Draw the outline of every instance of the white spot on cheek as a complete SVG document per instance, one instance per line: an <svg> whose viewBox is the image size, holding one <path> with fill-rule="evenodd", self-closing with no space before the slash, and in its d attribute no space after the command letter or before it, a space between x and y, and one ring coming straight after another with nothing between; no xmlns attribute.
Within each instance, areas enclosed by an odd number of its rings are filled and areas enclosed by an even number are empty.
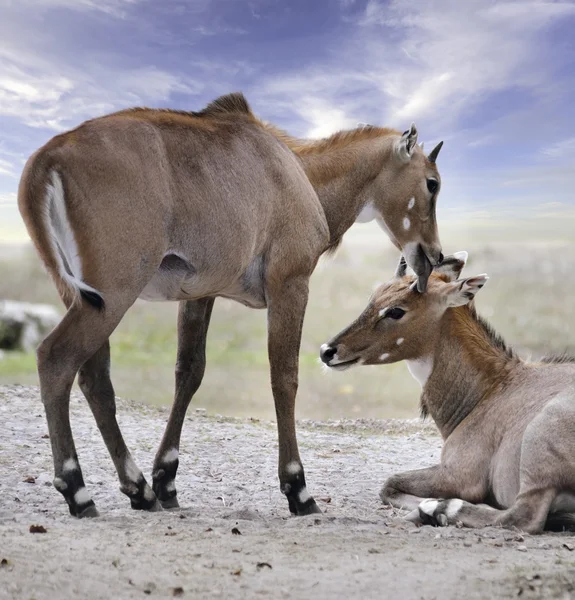
<svg viewBox="0 0 575 600"><path fill-rule="evenodd" d="M383 353L379 358L380 361L384 361L385 360L390 356L389 353Z"/></svg>
<svg viewBox="0 0 575 600"><path fill-rule="evenodd" d="M396 343L398 346L402 344L404 342L404 338L398 338L396 342Z"/></svg>
<svg viewBox="0 0 575 600"><path fill-rule="evenodd" d="M463 505L463 501L460 499L451 499L448 503L445 513L448 519L452 519L458 514L461 509Z"/></svg>
<svg viewBox="0 0 575 600"><path fill-rule="evenodd" d="M80 487L74 496L74 500L76 504L81 505L88 503L91 499L91 497L88 491L85 487Z"/></svg>
<svg viewBox="0 0 575 600"><path fill-rule="evenodd" d="M410 220L408 217L405 217L403 220L403 226L405 230L409 230L411 225Z"/></svg>
<svg viewBox="0 0 575 600"><path fill-rule="evenodd" d="M308 501L311 497L311 496L305 487L303 488L302 488L298 495L299 502L303 504L304 503Z"/></svg>
<svg viewBox="0 0 575 600"><path fill-rule="evenodd" d="M291 475L295 475L301 472L302 468L300 464L295 461L291 461L293 462L288 463L286 467L286 472Z"/></svg>
<svg viewBox="0 0 575 600"><path fill-rule="evenodd" d="M169 463L175 462L178 458L179 457L179 453L177 449L176 448L172 448L165 453L163 459L164 462Z"/></svg>
<svg viewBox="0 0 575 600"><path fill-rule="evenodd" d="M80 467L79 466L76 460L71 458L68 459L63 462L63 472L76 470Z"/></svg>
<svg viewBox="0 0 575 600"><path fill-rule="evenodd" d="M426 514L432 517L438 505L438 501L433 499L424 499L419 505L419 509Z"/></svg>
<svg viewBox="0 0 575 600"><path fill-rule="evenodd" d="M415 204L415 199L413 196L409 201L408 206L408 210L414 209L413 208Z"/></svg>

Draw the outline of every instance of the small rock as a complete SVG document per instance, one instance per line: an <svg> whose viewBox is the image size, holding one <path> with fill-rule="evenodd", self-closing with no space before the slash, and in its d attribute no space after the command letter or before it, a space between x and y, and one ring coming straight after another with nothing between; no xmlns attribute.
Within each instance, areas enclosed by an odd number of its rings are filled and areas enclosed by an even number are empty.
<svg viewBox="0 0 575 600"><path fill-rule="evenodd" d="M231 572L232 575L236 576L240 576L242 572L242 569L240 568L237 569Z"/></svg>
<svg viewBox="0 0 575 600"><path fill-rule="evenodd" d="M35 477L31 476L27 476L23 481L30 484L34 484L36 482Z"/></svg>
<svg viewBox="0 0 575 600"><path fill-rule="evenodd" d="M172 588L172 596L177 597L182 596L184 592L184 591L183 587L180 586Z"/></svg>
<svg viewBox="0 0 575 600"><path fill-rule="evenodd" d="M9 559L3 558L0 561L0 567L5 567L9 565L10 564L8 560Z"/></svg>
<svg viewBox="0 0 575 600"><path fill-rule="evenodd" d="M523 545L521 545L517 547L517 550L521 552L527 552L527 547Z"/></svg>
<svg viewBox="0 0 575 600"><path fill-rule="evenodd" d="M568 549L566 550L572 551L575 549L575 545L566 542L562 544L562 547Z"/></svg>
<svg viewBox="0 0 575 600"><path fill-rule="evenodd" d="M40 525L30 525L29 530L30 533L47 533L47 529L44 526Z"/></svg>
<svg viewBox="0 0 575 600"><path fill-rule="evenodd" d="M233 527L235 528L232 528L231 533L234 535L242 535L240 531L237 527Z"/></svg>
<svg viewBox="0 0 575 600"><path fill-rule="evenodd" d="M143 590L145 594L150 595L156 588L156 584L152 582L147 582L149 583L145 584Z"/></svg>
<svg viewBox="0 0 575 600"><path fill-rule="evenodd" d="M258 562L256 566L258 570L259 569L266 568L272 569L272 565L266 562Z"/></svg>
<svg viewBox="0 0 575 600"><path fill-rule="evenodd" d="M468 540L467 540L463 542L463 546L466 547L470 547L472 546L472 542Z"/></svg>

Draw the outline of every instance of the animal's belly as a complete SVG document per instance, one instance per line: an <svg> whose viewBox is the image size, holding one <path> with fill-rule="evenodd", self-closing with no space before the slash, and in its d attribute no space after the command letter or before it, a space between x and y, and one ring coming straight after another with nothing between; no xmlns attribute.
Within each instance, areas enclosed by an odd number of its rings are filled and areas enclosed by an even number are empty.
<svg viewBox="0 0 575 600"><path fill-rule="evenodd" d="M165 257L157 271L141 293L138 298L148 301L169 301L196 300L201 298L218 296L232 299L252 308L266 308L262 264L262 259L255 258L240 276L225 277L217 268L206 272L198 272L191 263L181 256L170 254Z"/></svg>

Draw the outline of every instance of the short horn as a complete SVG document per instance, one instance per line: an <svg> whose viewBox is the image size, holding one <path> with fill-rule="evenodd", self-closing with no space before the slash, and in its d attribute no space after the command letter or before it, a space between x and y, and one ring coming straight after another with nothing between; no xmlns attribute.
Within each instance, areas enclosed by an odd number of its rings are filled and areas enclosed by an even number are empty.
<svg viewBox="0 0 575 600"><path fill-rule="evenodd" d="M437 145L430 153L427 158L428 158L429 162L434 163L435 163L438 155L442 147L443 143L443 141L442 141L437 144Z"/></svg>
<svg viewBox="0 0 575 600"><path fill-rule="evenodd" d="M402 255L399 262L395 272L395 277L397 278L401 278L405 276L407 268L407 264L405 259L403 255Z"/></svg>

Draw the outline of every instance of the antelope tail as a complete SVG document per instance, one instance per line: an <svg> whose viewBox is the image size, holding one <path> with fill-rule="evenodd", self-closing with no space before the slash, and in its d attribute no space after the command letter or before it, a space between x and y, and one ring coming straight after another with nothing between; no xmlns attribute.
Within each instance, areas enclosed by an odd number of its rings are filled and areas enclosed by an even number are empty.
<svg viewBox="0 0 575 600"><path fill-rule="evenodd" d="M66 304L83 300L99 310L104 310L104 300L102 294L83 280L82 262L75 234L68 217L64 187L60 173L54 168L48 168L41 155L30 158L25 168L20 184L18 202L21 214L31 237L47 269L55 281Z"/></svg>
<svg viewBox="0 0 575 600"><path fill-rule="evenodd" d="M75 236L67 215L63 185L60 175L53 169L50 174L50 182L47 187L44 215L45 223L53 255L56 261L59 275L76 297L80 296L94 307L100 309L104 309L104 302L102 294L82 280L82 265Z"/></svg>

